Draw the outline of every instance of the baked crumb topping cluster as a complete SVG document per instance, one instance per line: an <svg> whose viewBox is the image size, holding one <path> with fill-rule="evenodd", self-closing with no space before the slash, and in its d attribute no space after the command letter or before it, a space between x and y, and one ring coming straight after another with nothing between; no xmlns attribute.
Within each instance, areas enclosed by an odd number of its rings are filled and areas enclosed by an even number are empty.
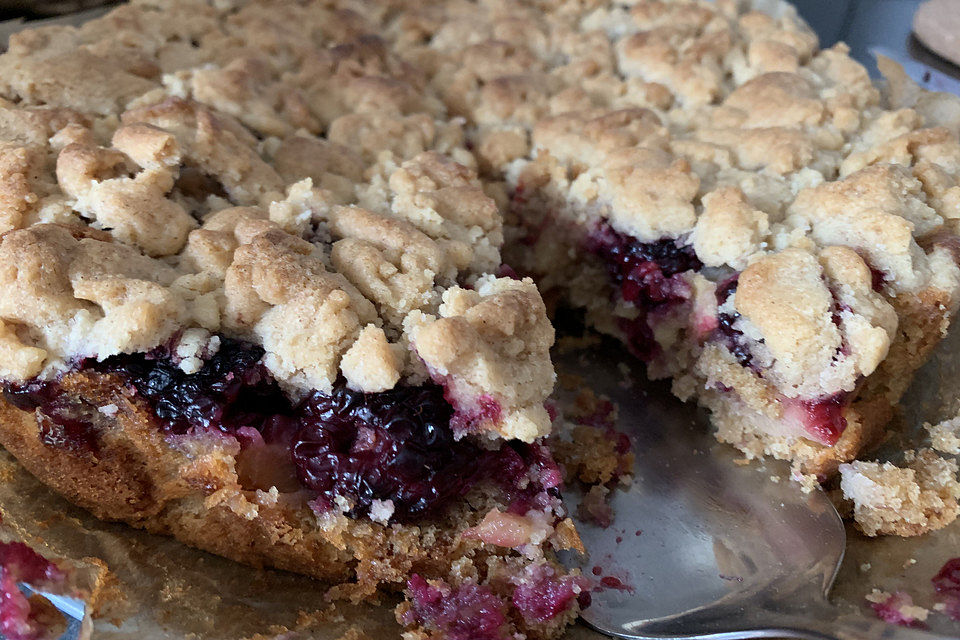
<svg viewBox="0 0 960 640"><path fill-rule="evenodd" d="M497 277L503 240L502 218L493 199L485 194L466 144L463 120L449 118L423 72L389 49L360 9L268 3L212 7L203 2L135 3L78 28L52 27L17 34L0 60L2 107L2 240L0 251L2 377L14 381L53 376L79 360L167 347L190 354L216 333L262 344L268 371L295 395L311 390L330 391L340 375L352 389L372 392L433 378L446 386L450 400L472 425L531 442L550 428L543 404L554 378L548 354L554 335L533 283ZM499 407L497 422L480 415L483 402Z"/></svg>

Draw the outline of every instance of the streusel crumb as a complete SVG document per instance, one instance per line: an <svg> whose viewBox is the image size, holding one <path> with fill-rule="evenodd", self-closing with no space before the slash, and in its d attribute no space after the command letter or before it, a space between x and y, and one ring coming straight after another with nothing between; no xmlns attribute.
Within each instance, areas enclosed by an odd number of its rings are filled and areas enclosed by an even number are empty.
<svg viewBox="0 0 960 640"><path fill-rule="evenodd" d="M868 535L890 534L910 536L941 528L955 520L959 512L960 484L957 477L958 466L956 462L939 457L931 449L922 449L917 452L907 452L905 467L899 467L888 463L854 461L840 466L841 486L844 497L854 502L854 517L859 527Z"/></svg>
<svg viewBox="0 0 960 640"><path fill-rule="evenodd" d="M942 421L936 424L924 423L923 427L927 430L931 443L931 447L937 451L953 455L960 454L960 417Z"/></svg>
<svg viewBox="0 0 960 640"><path fill-rule="evenodd" d="M877 616L884 621L905 626L913 626L922 625L929 615L930 610L915 604L911 595L902 591L891 593L874 588L866 597Z"/></svg>

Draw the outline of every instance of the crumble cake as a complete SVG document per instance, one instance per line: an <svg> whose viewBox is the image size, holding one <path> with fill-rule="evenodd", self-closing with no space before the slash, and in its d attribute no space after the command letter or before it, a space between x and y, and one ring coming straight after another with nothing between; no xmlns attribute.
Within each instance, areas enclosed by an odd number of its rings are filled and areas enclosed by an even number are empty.
<svg viewBox="0 0 960 640"><path fill-rule="evenodd" d="M533 281L499 275L503 219L478 177L461 120L449 118L422 72L391 51L360 12L314 4L215 5L189 1L127 5L81 27L49 27L18 33L0 60L0 219L0 374L3 380L0 441L25 467L57 491L104 519L121 520L237 560L305 573L333 583L330 596L356 600L374 597L380 589L407 592L397 616L412 634L442 634L450 638L556 637L589 598L586 580L555 562L555 549L583 549L559 494L562 475L545 442L553 421L545 404L556 377L548 354L555 335Z"/></svg>
<svg viewBox="0 0 960 640"><path fill-rule="evenodd" d="M815 36L788 5L763 14L744 2L650 1L632 2L528 2L521 6L486 3L482 12L451 2L397 15L387 27L404 56L431 72L431 81L453 114L462 116L488 190L507 211L505 261L522 274L533 275L546 299L584 309L588 324L622 339L654 378L669 377L679 398L695 399L710 410L718 437L754 457L766 454L791 460L808 483L834 475L838 467L881 438L897 401L946 328L958 304L956 220L960 214L960 99L921 91L891 61L879 61L887 82L882 92L842 45L820 50Z"/></svg>
<svg viewBox="0 0 960 640"><path fill-rule="evenodd" d="M887 64L888 87L881 93L841 45L821 51L811 31L786 7L763 14L744 1L449 1L426 4L397 0L261 1L137 0L81 27L47 27L17 33L0 62L0 375L4 382L0 442L45 483L102 518L122 520L244 562L277 566L337 583L330 595L360 599L384 589L405 589L398 616L411 638L556 638L587 601L588 582L557 565L551 551L581 546L559 495L562 471L551 457L546 401L554 382L547 302L583 308L591 326L619 337L684 399L695 398L711 410L720 437L748 453L793 459L800 472L825 478L880 436L900 393L941 336L958 303L955 222L960 216L960 107L955 99L919 91Z"/></svg>

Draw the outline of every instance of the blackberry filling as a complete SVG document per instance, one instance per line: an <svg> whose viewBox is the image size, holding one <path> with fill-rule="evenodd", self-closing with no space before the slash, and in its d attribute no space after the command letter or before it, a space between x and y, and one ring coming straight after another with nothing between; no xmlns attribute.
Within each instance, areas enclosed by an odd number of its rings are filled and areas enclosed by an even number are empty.
<svg viewBox="0 0 960 640"><path fill-rule="evenodd" d="M942 611L953 620L960 621L960 558L955 557L948 560L931 580L936 593L937 602L943 606Z"/></svg>
<svg viewBox="0 0 960 640"><path fill-rule="evenodd" d="M407 583L412 607L403 617L404 624L420 624L428 626L450 640L505 640L504 629L507 623L505 603L486 586L469 582L456 588L445 584L440 588L429 584L421 576L414 574Z"/></svg>
<svg viewBox="0 0 960 640"><path fill-rule="evenodd" d="M937 593L948 593L960 596L960 557L956 557L948 560L931 580Z"/></svg>
<svg viewBox="0 0 960 640"><path fill-rule="evenodd" d="M799 408L799 416L804 427L807 431L816 441L829 446L834 446L847 427L847 421L842 412L848 404L848 394L840 392L813 400L794 400L789 410L795 411L794 406Z"/></svg>
<svg viewBox="0 0 960 640"><path fill-rule="evenodd" d="M83 455L89 453L96 454L99 450L99 446L95 424L102 416L98 416L97 409L77 399L72 399L58 393L58 386L54 383L33 381L22 385L4 384L3 393L6 400L21 410L37 412L39 438L46 445L69 450L76 454Z"/></svg>
<svg viewBox="0 0 960 640"><path fill-rule="evenodd" d="M164 430L180 435L194 428L219 430L231 434L244 426L263 431L266 424L274 415L292 415L290 402L262 364L263 348L236 340L222 338L218 351L205 362L201 370L192 374L185 373L162 351L146 354L123 354L108 358L103 363L85 362L82 366L106 373L117 374L135 387L140 395L149 400Z"/></svg>
<svg viewBox="0 0 960 640"><path fill-rule="evenodd" d="M495 458L466 440L456 441L449 424L454 412L444 399L442 387L431 384L421 387L399 387L382 393L361 394L339 385L331 395L315 393L302 404L299 411L301 425L292 444L292 453L301 485L319 493L322 505L331 508L336 495L348 497L354 505L351 513L368 512L374 500L392 501L395 519L406 521L433 514L467 492L476 482L491 475Z"/></svg>
<svg viewBox="0 0 960 640"><path fill-rule="evenodd" d="M723 344L736 359L739 364L744 367L750 367L752 362L752 356L742 332L734 328L734 324L740 317L739 313L730 313L720 312L718 316L718 323L714 333L714 339ZM716 298L718 307L724 305L736 291L738 283L738 276L734 276L719 284L716 290Z"/></svg>
<svg viewBox="0 0 960 640"><path fill-rule="evenodd" d="M589 606L591 598L590 592L591 586L590 581L582 577L562 576L557 574L554 569L546 565L541 565L527 570L526 578L515 590L511 599L512 603L521 613L528 623L535 624L547 623L572 608L574 601L578 602L581 608Z"/></svg>
<svg viewBox="0 0 960 640"><path fill-rule="evenodd" d="M401 616L403 623L423 625L436 631L449 640L504 640L512 635L503 634L507 620L507 602L512 605L529 625L547 624L572 609L577 603L582 609L590 605L591 582L583 577L562 575L549 565L543 564L529 567L519 576L515 585L501 583L498 590L502 593L494 593L489 586L468 581L458 586L452 586L442 581L431 584L415 573L407 582L407 592L412 606Z"/></svg>
<svg viewBox="0 0 960 640"><path fill-rule="evenodd" d="M872 288L875 292L882 293L886 282L886 275L881 271L870 266Z"/></svg>
<svg viewBox="0 0 960 640"><path fill-rule="evenodd" d="M620 297L637 308L640 313L635 319L621 321L621 328L627 335L630 347L638 357L647 361L653 358L660 352L647 318L652 314L688 300L691 292L688 284L680 274L689 271L699 271L703 266L690 245L679 245L675 239L664 239L647 243L639 242L636 238L616 231L608 223L603 223L586 240L586 249L597 256L604 262L611 280L618 288Z"/></svg>
<svg viewBox="0 0 960 640"><path fill-rule="evenodd" d="M184 373L164 348L147 354L122 354L99 362L89 359L78 364L77 370L116 375L132 386L157 415L160 430L172 435L214 431L236 436L242 447L237 467L251 476L289 481L274 485L283 490L306 489L316 494L315 509L332 510L338 496L346 499L351 517L367 516L375 506L397 521L407 522L438 515L477 484L490 479L512 511L524 513L529 509L546 507L558 494L560 475L548 452L538 445L504 441L497 450L483 449L466 438L456 439L451 424L457 418L440 385L430 383L417 387L401 386L385 392L367 394L349 389L341 379L330 394L315 392L293 405L262 364L262 347L222 337L219 349L196 373ZM32 382L25 385L4 384L5 398L20 409L37 411L45 444L75 451L95 451L101 422L106 419L97 408L60 391L59 382Z"/></svg>

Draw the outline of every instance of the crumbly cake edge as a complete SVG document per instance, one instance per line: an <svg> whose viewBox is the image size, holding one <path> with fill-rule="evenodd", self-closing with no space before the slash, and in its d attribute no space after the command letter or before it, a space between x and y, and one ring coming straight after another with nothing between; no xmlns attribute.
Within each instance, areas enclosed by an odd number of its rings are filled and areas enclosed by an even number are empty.
<svg viewBox="0 0 960 640"><path fill-rule="evenodd" d="M367 518L353 519L341 514L317 518L299 495L292 502L275 492L247 491L240 487L235 469L236 441L217 437L185 440L186 452L174 450L155 426L156 421L134 396L125 399L123 386L104 386L103 380L87 381L85 373L68 376L71 390L64 393L87 402L102 393L101 401L119 407L112 415L102 415L100 447L95 457L41 443L37 415L0 399L0 442L34 476L72 502L103 520L121 521L157 534L169 535L186 544L255 567L269 566L308 575L326 582L333 597L357 602L375 597L377 591L401 591L412 574L418 573L455 584L480 577L487 570L515 571L521 576L523 567L548 566L563 573L549 548L583 548L569 518L560 522L534 558L483 541L464 532L477 526L495 504L474 490L470 504L455 505L443 518L431 525L378 524ZM559 637L579 611L576 601L569 610L543 624L525 624L517 613L509 621L530 638L546 640Z"/></svg>

